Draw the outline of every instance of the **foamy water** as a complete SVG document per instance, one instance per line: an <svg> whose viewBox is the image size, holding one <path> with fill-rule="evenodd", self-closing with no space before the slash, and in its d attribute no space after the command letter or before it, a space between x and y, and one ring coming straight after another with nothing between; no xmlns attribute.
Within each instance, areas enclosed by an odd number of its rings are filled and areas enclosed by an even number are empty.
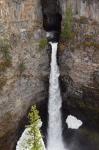
<svg viewBox="0 0 99 150"><path fill-rule="evenodd" d="M52 47L51 65L50 79L49 96L48 111L49 115L48 130L48 135L47 146L47 150L66 150L66 148L64 148L64 145L62 137L62 126L61 113L62 101L60 92L59 83L58 76L59 78L59 69L57 63L57 47L58 43L54 43L50 42L50 43Z"/></svg>

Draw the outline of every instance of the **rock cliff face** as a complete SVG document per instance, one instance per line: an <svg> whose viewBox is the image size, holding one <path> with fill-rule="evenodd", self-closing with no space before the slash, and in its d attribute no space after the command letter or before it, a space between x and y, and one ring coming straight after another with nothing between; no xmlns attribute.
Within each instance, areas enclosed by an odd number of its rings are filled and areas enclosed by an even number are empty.
<svg viewBox="0 0 99 150"><path fill-rule="evenodd" d="M62 85L63 105L64 109L68 109L69 113L74 114L79 118L82 119L83 122L91 127L94 125L94 126L98 127L99 121L99 110L98 112L99 104L99 52L99 2L97 1L83 1L77 0L79 1L71 1L71 5L73 9L73 15L74 15L72 32L73 32L72 36L70 40L62 39L61 37L60 44L60 49L59 54L60 52L59 61L60 59L61 80ZM64 13L62 13L63 17L63 22L62 27L63 27L64 26L65 14L65 7L61 6ZM68 6L70 1L64 1L65 6ZM63 28L62 29L62 33L63 31L64 33Z"/></svg>
<svg viewBox="0 0 99 150"><path fill-rule="evenodd" d="M69 41L65 41L61 39L59 56L60 64L61 77L63 100L64 105L62 106L70 112L81 118L86 124L87 120L92 122L92 120L98 122L99 118L99 72L99 24L97 23L99 20L99 0L60 0L60 7L58 0L54 0L50 1L44 0L0 0L0 150L15 150L14 146L18 136L19 130L21 123L29 108L33 104L41 101L43 106L43 100L47 100L48 96L48 86L49 64L49 60L46 48L42 47L41 39L45 39L45 34L43 28L43 20L46 14L52 23L52 27L57 28L60 26L53 24L55 23L51 17L57 17L56 22L59 22L60 14L62 14L63 22L62 20L62 25L64 25L65 13L66 9L70 2L72 6L75 17L73 25L74 37ZM84 16L89 19L84 18L80 18L80 16ZM43 9L41 7L41 1L42 3ZM42 16L42 9L44 14ZM39 45L41 42L41 48Z"/></svg>
<svg viewBox="0 0 99 150"><path fill-rule="evenodd" d="M39 46L41 39L45 37L44 32L42 28L42 14L40 0L0 0L0 150L13 150L14 146L17 139L18 130L21 123L20 123L23 119L32 103L40 101L47 97L47 92L46 81L47 81L49 65L47 52L46 49L42 50Z"/></svg>
<svg viewBox="0 0 99 150"><path fill-rule="evenodd" d="M99 21L99 14L98 16L99 12L99 1L97 0L74 0L76 1L72 0L59 0L60 2L61 7L62 11L63 19L65 16L65 14L67 6L71 5L73 10L74 15L83 16L87 17L91 19L93 19Z"/></svg>

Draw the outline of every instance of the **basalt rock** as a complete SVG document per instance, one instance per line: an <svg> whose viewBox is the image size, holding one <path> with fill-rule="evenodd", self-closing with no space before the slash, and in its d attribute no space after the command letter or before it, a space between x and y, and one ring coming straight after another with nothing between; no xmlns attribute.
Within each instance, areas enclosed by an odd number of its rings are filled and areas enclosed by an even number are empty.
<svg viewBox="0 0 99 150"><path fill-rule="evenodd" d="M67 40L68 39L61 38L60 44L59 57L60 68L61 76L61 84L63 100L63 105L64 109L68 109L68 112L76 116L83 121L84 125L94 128L94 127L99 129L98 125L99 123L99 109L98 111L99 105L99 52L98 54L99 46L99 28L99 24L98 22L94 22L94 20L90 20L90 18L87 19L87 22L82 22L81 18L77 19L78 18L74 18L73 23L73 27L72 31L73 33L71 39Z"/></svg>
<svg viewBox="0 0 99 150"><path fill-rule="evenodd" d="M42 13L41 8L41 4L39 0L6 0L1 0L0 3L0 150L11 150L15 149L15 145L20 133L22 132L21 128L23 127L25 122L25 118L24 118L27 114L27 112L32 104L39 102L48 98L48 84L49 64L49 60L46 48L43 51L39 46L39 42L40 44L42 38L45 38L45 33L43 29ZM6 65L9 63L10 61L10 65ZM9 45L9 50L8 48Z"/></svg>
<svg viewBox="0 0 99 150"><path fill-rule="evenodd" d="M61 9L62 11L62 15L63 21L64 23L65 13L68 6L72 6L73 12L73 14L77 16L78 17L84 16L91 19L99 21L99 14L98 16L99 12L99 1L97 0L74 0L76 1L72 0L59 0L60 2Z"/></svg>
<svg viewBox="0 0 99 150"><path fill-rule="evenodd" d="M62 25L64 25L65 12L70 0L60 0L60 3L56 0L2 0L0 2L0 44L2 44L2 39L7 42L6 46L0 45L0 48L3 47L5 51L0 51L0 150L15 150L15 144L17 140L20 133L20 129L22 129L24 125L25 118L23 117L27 115L27 112L31 105L35 103L42 105L45 110L46 101L48 98L48 93L49 59L46 49L42 50L39 46L42 38L45 38L45 33L43 27L48 31L53 30L60 31L61 27L61 19L63 19ZM64 112L74 114L84 121L85 125L89 121L90 124L93 121L94 126L98 125L99 111L98 112L99 104L99 49L98 51L99 45L99 24L97 23L99 20L99 4L98 0L94 0L90 1L86 0L71 0L74 14L76 18L75 22L73 26L74 30L73 39L69 42L65 41L65 42L61 40L60 45L59 58L60 66L62 91ZM84 16L89 18L86 24L86 19L82 20L79 16Z"/></svg>

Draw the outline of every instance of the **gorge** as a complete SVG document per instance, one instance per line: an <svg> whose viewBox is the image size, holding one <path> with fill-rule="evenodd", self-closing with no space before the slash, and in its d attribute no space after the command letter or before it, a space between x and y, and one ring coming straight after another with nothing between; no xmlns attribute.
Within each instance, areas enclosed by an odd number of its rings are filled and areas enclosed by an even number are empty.
<svg viewBox="0 0 99 150"><path fill-rule="evenodd" d="M24 129L24 127L27 123L27 114L33 104L37 104L43 122L42 131L44 134L44 138L45 144L47 137L47 124L48 116L47 112L48 96L49 96L48 89L49 85L50 63L50 46L46 45L42 48L41 44L46 38L46 34L45 30L49 32L53 30L55 31L56 39L51 39L54 41L59 41L58 54L58 62L60 70L60 86L62 98L62 118L63 138L73 150L98 150L99 148L99 86L99 16L99 0L59 0L61 1L53 0L0 0L0 150L15 150L15 146ZM71 3L73 11L72 39L68 40L61 37L61 33L64 32L65 13L67 8L70 3ZM67 130L66 119L70 114L75 116L83 122L83 126L77 131L71 130ZM2 43L6 43L6 44L2 46Z"/></svg>

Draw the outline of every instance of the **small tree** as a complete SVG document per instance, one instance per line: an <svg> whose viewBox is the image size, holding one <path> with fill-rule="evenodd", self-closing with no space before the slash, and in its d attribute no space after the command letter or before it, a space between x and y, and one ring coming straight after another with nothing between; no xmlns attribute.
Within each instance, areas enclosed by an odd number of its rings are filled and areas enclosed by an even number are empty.
<svg viewBox="0 0 99 150"><path fill-rule="evenodd" d="M66 39L70 39L72 36L72 31L73 17L72 8L70 5L66 10L65 18L64 22L64 26L62 34L62 37Z"/></svg>
<svg viewBox="0 0 99 150"><path fill-rule="evenodd" d="M29 141L31 144L32 142L32 145L31 150L43 150L43 147L41 142L42 136L41 136L39 128L40 128L41 121L38 110L37 109L35 105L33 106L32 106L31 110L28 116L29 118L30 126L29 124L30 130L30 134L33 134L33 138L34 136L33 141Z"/></svg>
<svg viewBox="0 0 99 150"><path fill-rule="evenodd" d="M47 42L48 43L46 38L44 38L40 40L39 46L40 50L45 48L47 46Z"/></svg>

